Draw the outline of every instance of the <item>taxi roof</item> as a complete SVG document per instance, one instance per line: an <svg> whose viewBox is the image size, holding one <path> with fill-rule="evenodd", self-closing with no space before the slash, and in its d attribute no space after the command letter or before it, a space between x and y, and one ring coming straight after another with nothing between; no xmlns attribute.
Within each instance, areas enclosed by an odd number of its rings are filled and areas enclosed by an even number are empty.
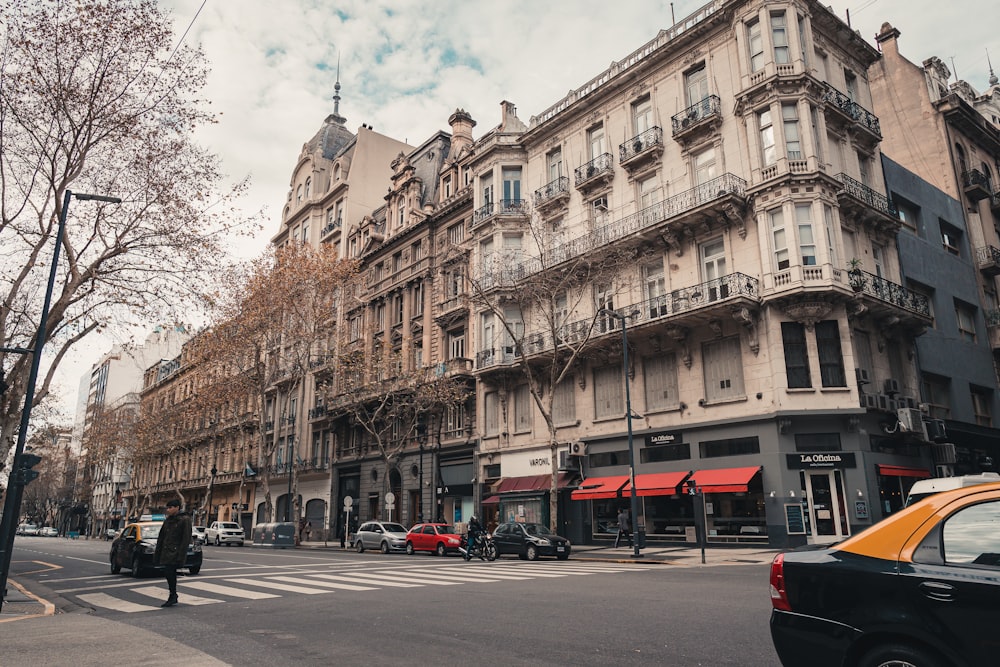
<svg viewBox="0 0 1000 667"><path fill-rule="evenodd" d="M888 517L857 534L834 545L830 549L886 560L910 560L917 543L944 517L960 507L970 503L1000 498L1000 482L977 485L936 493Z"/></svg>

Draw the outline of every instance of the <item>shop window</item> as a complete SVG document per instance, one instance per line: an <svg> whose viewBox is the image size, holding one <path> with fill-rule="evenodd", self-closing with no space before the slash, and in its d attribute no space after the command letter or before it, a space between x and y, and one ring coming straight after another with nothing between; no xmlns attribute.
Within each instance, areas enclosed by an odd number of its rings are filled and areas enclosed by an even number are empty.
<svg viewBox="0 0 1000 667"><path fill-rule="evenodd" d="M735 456L760 453L759 439L755 436L751 437L736 438L699 442L700 458L709 458Z"/></svg>
<svg viewBox="0 0 1000 667"><path fill-rule="evenodd" d="M588 468L610 467L614 466L625 465L628 460L628 450L621 450L619 451L603 452L588 454Z"/></svg>
<svg viewBox="0 0 1000 667"><path fill-rule="evenodd" d="M674 444L650 447L646 447L640 451L640 463L650 463L683 460L687 460L691 458L690 443L677 443Z"/></svg>

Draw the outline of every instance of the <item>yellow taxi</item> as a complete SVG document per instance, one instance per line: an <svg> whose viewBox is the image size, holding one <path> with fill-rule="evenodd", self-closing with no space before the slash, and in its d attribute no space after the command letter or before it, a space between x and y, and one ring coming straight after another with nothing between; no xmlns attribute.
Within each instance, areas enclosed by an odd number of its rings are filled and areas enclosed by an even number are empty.
<svg viewBox="0 0 1000 667"><path fill-rule="evenodd" d="M770 570L771 634L775 648L784 667L943 667L947 666L978 667L1000 663L1000 483L989 483L934 494L829 548L795 550L776 555Z"/></svg>

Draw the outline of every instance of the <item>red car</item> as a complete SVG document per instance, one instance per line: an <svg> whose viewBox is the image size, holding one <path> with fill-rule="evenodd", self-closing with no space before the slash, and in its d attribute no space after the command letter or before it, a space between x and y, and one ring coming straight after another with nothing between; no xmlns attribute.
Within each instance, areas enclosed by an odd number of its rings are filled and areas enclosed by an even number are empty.
<svg viewBox="0 0 1000 667"><path fill-rule="evenodd" d="M462 536L456 533L452 525L434 523L430 524L415 524L408 532L406 538L406 553L412 554L418 551L433 552L442 557L450 552L457 553L462 542Z"/></svg>

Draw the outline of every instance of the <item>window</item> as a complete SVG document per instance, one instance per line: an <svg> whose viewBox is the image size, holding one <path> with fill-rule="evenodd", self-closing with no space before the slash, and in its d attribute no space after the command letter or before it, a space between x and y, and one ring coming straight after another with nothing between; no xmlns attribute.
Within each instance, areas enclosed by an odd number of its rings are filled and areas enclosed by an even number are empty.
<svg viewBox="0 0 1000 667"><path fill-rule="evenodd" d="M926 373L922 377L922 400L929 405L929 417L933 419L950 419L950 379Z"/></svg>
<svg viewBox="0 0 1000 667"><path fill-rule="evenodd" d="M662 259L643 267L644 283L644 296L646 300L650 319L665 315L667 304L664 271Z"/></svg>
<svg viewBox="0 0 1000 667"><path fill-rule="evenodd" d="M717 174L716 159L714 146L694 155L694 163L695 185L701 185L706 183L715 178Z"/></svg>
<svg viewBox="0 0 1000 667"><path fill-rule="evenodd" d="M424 310L424 282L416 282L412 288L412 304L413 316L417 317L423 314Z"/></svg>
<svg viewBox="0 0 1000 667"><path fill-rule="evenodd" d="M595 418L602 419L617 417L623 417L625 413L622 379L622 370L619 366L613 365L594 369L594 384Z"/></svg>
<svg viewBox="0 0 1000 667"><path fill-rule="evenodd" d="M960 256L961 231L943 220L939 219L939 223L942 245L946 252L955 256Z"/></svg>
<svg viewBox="0 0 1000 667"><path fill-rule="evenodd" d="M859 168L860 182L866 186L871 187L872 185L871 160L865 155L859 152L857 156Z"/></svg>
<svg viewBox="0 0 1000 667"><path fill-rule="evenodd" d="M846 387L847 385L842 353L838 322L834 320L818 322L815 327L815 334L819 358L821 382L823 387Z"/></svg>
<svg viewBox="0 0 1000 667"><path fill-rule="evenodd" d="M849 70L844 70L846 93L850 100L857 101L858 94L857 77Z"/></svg>
<svg viewBox="0 0 1000 667"><path fill-rule="evenodd" d="M976 343L976 330L975 321L976 311L974 307L968 304L955 300L956 321L960 340L972 343Z"/></svg>
<svg viewBox="0 0 1000 667"><path fill-rule="evenodd" d="M768 212L776 267L779 271L789 268L790 262L783 217L783 211L779 208Z"/></svg>
<svg viewBox="0 0 1000 667"><path fill-rule="evenodd" d="M557 148L549 152L546 157L548 173L548 179L550 182L555 181L563 175L563 167L561 149Z"/></svg>
<svg viewBox="0 0 1000 667"><path fill-rule="evenodd" d="M632 113L634 129L636 136L651 128L652 108L650 99L648 96L632 105Z"/></svg>
<svg viewBox="0 0 1000 667"><path fill-rule="evenodd" d="M685 87L687 98L687 105L692 106L708 97L708 82L707 71L705 63L701 63L685 74Z"/></svg>
<svg viewBox="0 0 1000 667"><path fill-rule="evenodd" d="M992 392L988 389L976 387L970 387L972 406L976 424L980 426L992 427L991 404L992 406Z"/></svg>
<svg viewBox="0 0 1000 667"><path fill-rule="evenodd" d="M655 204L659 201L657 180L655 176L652 176L639 182L638 186L639 190L639 209L645 209Z"/></svg>
<svg viewBox="0 0 1000 667"><path fill-rule="evenodd" d="M947 563L985 567L995 570L1000 566L1000 531L995 530L1000 521L1000 501L991 501L967 506L956 512L945 521L942 531L943 556ZM975 579L975 573L971 572L967 575L957 573L952 576L961 577L967 576L969 580ZM980 586L987 586L984 577Z"/></svg>
<svg viewBox="0 0 1000 667"><path fill-rule="evenodd" d="M574 423L576 419L574 383L573 378L567 378L558 384L553 393L552 418L553 422L557 425Z"/></svg>
<svg viewBox="0 0 1000 667"><path fill-rule="evenodd" d="M303 222L301 230L301 237L300 239L303 244L308 243L309 239L309 226L308 222Z"/></svg>
<svg viewBox="0 0 1000 667"><path fill-rule="evenodd" d="M383 302L376 305L374 314L375 316L375 331L380 332L384 330L385 318L385 304Z"/></svg>
<svg viewBox="0 0 1000 667"><path fill-rule="evenodd" d="M404 226L405 218L405 199L401 198L398 203L397 206L396 229L400 229Z"/></svg>
<svg viewBox="0 0 1000 667"><path fill-rule="evenodd" d="M466 410L464 404L448 405L445 412L445 434L450 437L460 437L466 428Z"/></svg>
<svg viewBox="0 0 1000 667"><path fill-rule="evenodd" d="M891 199L896 206L900 218L904 225L915 231L917 230L919 225L920 209L919 207L904 199L894 192Z"/></svg>
<svg viewBox="0 0 1000 667"><path fill-rule="evenodd" d="M761 27L759 20L755 20L747 24L747 37L750 62L750 72L756 72L762 69L764 64L764 54Z"/></svg>
<svg viewBox="0 0 1000 667"><path fill-rule="evenodd" d="M479 346L485 350L492 350L496 344L496 329L494 312L486 312L481 314L481 329L482 339Z"/></svg>
<svg viewBox="0 0 1000 667"><path fill-rule="evenodd" d="M402 293L397 293L392 298L392 325L398 325L402 323L404 318L404 299Z"/></svg>
<svg viewBox="0 0 1000 667"><path fill-rule="evenodd" d="M782 112L783 127L787 157L792 160L798 160L802 159L802 155L797 108L794 104L783 104L781 108Z"/></svg>
<svg viewBox="0 0 1000 667"><path fill-rule="evenodd" d="M794 435L795 445L795 451L803 453L838 451L842 451L841 437L839 433L798 433Z"/></svg>
<svg viewBox="0 0 1000 667"><path fill-rule="evenodd" d="M608 283L603 283L595 286L595 312L603 309L614 310L614 299L613 286ZM606 314L604 315L599 315L598 324L599 331L603 332L615 330L618 320Z"/></svg>
<svg viewBox="0 0 1000 667"><path fill-rule="evenodd" d="M731 337L703 344L702 350L704 365L704 376L707 402L743 397L745 394L742 371L742 360L739 337Z"/></svg>
<svg viewBox="0 0 1000 667"><path fill-rule="evenodd" d="M448 237L448 242L452 245L459 245L465 240L465 228L462 222L449 226L447 231Z"/></svg>
<svg viewBox="0 0 1000 667"><path fill-rule="evenodd" d="M445 272L445 281L444 285L446 298L452 298L464 295L464 274L460 268L455 268Z"/></svg>
<svg viewBox="0 0 1000 667"><path fill-rule="evenodd" d="M504 328L502 332L503 344L503 353L509 356L515 354L516 350L516 344L522 340L524 335L524 325L522 316L518 306L515 305L511 306L505 306L503 310Z"/></svg>
<svg viewBox="0 0 1000 667"><path fill-rule="evenodd" d="M834 220L833 208L826 204L823 204L824 224L824 229L826 237L826 242L828 250L828 257L832 266L840 266L839 257L835 241Z"/></svg>
<svg viewBox="0 0 1000 667"><path fill-rule="evenodd" d="M686 460L691 458L690 449L690 444L686 443L677 443L668 445L648 446L640 450L640 463L649 463L682 460Z"/></svg>
<svg viewBox="0 0 1000 667"><path fill-rule="evenodd" d="M758 437L754 437L735 438L710 441L706 441L699 443L700 454L701 458L709 458L718 457L735 456L760 453L760 449Z"/></svg>
<svg viewBox="0 0 1000 667"><path fill-rule="evenodd" d="M776 163L776 155L773 123L772 125L771 111L768 109L758 113L758 123L760 136L761 152L763 166L769 166Z"/></svg>
<svg viewBox="0 0 1000 667"><path fill-rule="evenodd" d="M810 377L809 364L804 325L797 322L781 322L781 328L788 388L808 388L812 386Z"/></svg>
<svg viewBox="0 0 1000 667"><path fill-rule="evenodd" d="M413 347L413 370L418 370L424 367L423 347L422 342L416 342Z"/></svg>
<svg viewBox="0 0 1000 667"><path fill-rule="evenodd" d="M304 186L300 185L297 187L296 194L296 203L299 204L302 202L303 198L303 187Z"/></svg>
<svg viewBox="0 0 1000 667"><path fill-rule="evenodd" d="M599 125L588 131L588 142L590 146L590 159L592 160L597 158L605 153L605 136L603 126Z"/></svg>
<svg viewBox="0 0 1000 667"><path fill-rule="evenodd" d="M484 413L485 424L484 422L485 435L489 436L498 434L499 430L499 398L497 392L489 392L484 395Z"/></svg>
<svg viewBox="0 0 1000 667"><path fill-rule="evenodd" d="M403 266L403 256L402 251L395 253L392 257L392 272L397 273L402 270Z"/></svg>
<svg viewBox="0 0 1000 667"><path fill-rule="evenodd" d="M520 385L514 391L514 429L515 433L530 432L532 419L531 408L532 401L530 392L527 385Z"/></svg>
<svg viewBox="0 0 1000 667"><path fill-rule="evenodd" d="M702 269L702 278L706 281L716 280L726 275L726 270L725 247L723 238L719 237L703 244L699 247Z"/></svg>
<svg viewBox="0 0 1000 667"><path fill-rule="evenodd" d="M465 334L464 330L453 332L449 332L448 339L449 359L465 359Z"/></svg>
<svg viewBox="0 0 1000 667"><path fill-rule="evenodd" d="M651 357L646 357L643 361L643 376L645 392L645 410L650 411L678 408L679 404L678 379L676 357L676 353L670 352Z"/></svg>
<svg viewBox="0 0 1000 667"><path fill-rule="evenodd" d="M774 59L776 64L785 64L790 62L787 29L785 12L771 14L770 21L772 36L772 43L774 50Z"/></svg>
<svg viewBox="0 0 1000 667"><path fill-rule="evenodd" d="M450 175L444 177L442 181L444 199L447 199L451 197L453 193L452 190L452 179Z"/></svg>
<svg viewBox="0 0 1000 667"><path fill-rule="evenodd" d="M521 193L520 189L521 183L521 167L502 167L502 174L503 199L502 206L506 209L517 208L521 199Z"/></svg>
<svg viewBox="0 0 1000 667"><path fill-rule="evenodd" d="M424 257L424 249L421 241L418 240L413 243L411 247L411 254L412 262L415 263Z"/></svg>
<svg viewBox="0 0 1000 667"><path fill-rule="evenodd" d="M805 204L796 204L795 209L799 245L802 264L804 266L815 266L817 263L816 250L811 219L811 205Z"/></svg>

